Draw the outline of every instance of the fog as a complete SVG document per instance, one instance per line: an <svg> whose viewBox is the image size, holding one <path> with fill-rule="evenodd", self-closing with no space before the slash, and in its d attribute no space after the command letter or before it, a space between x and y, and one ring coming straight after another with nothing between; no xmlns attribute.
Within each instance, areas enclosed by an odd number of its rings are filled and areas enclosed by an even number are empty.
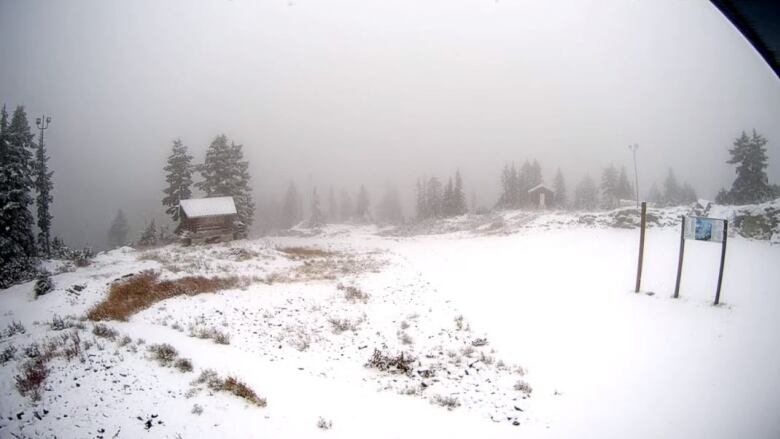
<svg viewBox="0 0 780 439"><path fill-rule="evenodd" d="M421 175L445 177L461 169L467 195L476 192L479 204L490 208L496 202L502 165L537 158L548 184L559 166L570 188L587 172L596 178L608 163L632 168L629 144L638 143L639 185L643 193L654 180L660 184L670 166L706 199L733 181L733 167L726 164L728 148L740 131L755 129L768 139L769 181L780 181L780 82L738 31L709 2L691 1L344 0L194 1L4 1L0 1L0 100L10 106L25 105L31 120L43 113L53 117L46 136L54 177L54 232L74 244L103 245L108 226L118 208L124 209L136 233L150 218L162 219L163 166L173 139L180 137L200 162L210 141L221 132L244 146L258 208L295 180L305 193L315 184L323 194L330 186L355 192L361 183L369 188L374 206L388 182L400 188L409 216L415 179Z"/></svg>

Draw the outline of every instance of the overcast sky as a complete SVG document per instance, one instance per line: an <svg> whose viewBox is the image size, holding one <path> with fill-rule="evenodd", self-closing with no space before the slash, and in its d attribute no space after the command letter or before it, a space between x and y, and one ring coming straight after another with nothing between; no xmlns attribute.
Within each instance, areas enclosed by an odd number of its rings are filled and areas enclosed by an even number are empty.
<svg viewBox="0 0 780 439"><path fill-rule="evenodd" d="M607 163L631 166L629 143L639 143L640 188L646 189L654 179L660 183L669 166L707 198L733 180L733 168L725 164L728 147L741 130L756 129L769 139L770 181L780 182L780 82L734 27L708 1L550 0L354 0L74 1L0 0L0 100L10 106L25 104L32 118L44 112L53 119L46 136L55 176L54 230L74 243L102 240L116 209L123 207L136 228L152 217L161 218L162 167L173 139L180 136L200 161L210 141L221 131L245 147L257 199L280 193L292 178L301 185L355 189L362 182L372 189L375 202L386 182L395 183L410 200L415 177L421 174L445 176L460 167L468 193L475 188L481 205L492 206L497 195L499 171L505 162L538 158L548 183L559 166L572 188L586 171L596 177Z"/></svg>

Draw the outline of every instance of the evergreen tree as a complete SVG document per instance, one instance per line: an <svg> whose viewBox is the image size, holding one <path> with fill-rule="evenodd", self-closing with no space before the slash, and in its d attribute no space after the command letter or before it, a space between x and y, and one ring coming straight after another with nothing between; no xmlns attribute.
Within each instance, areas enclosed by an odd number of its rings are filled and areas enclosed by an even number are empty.
<svg viewBox="0 0 780 439"><path fill-rule="evenodd" d="M575 189L575 206L579 209L591 210L596 208L598 204L598 192L594 180L587 174L586 174Z"/></svg>
<svg viewBox="0 0 780 439"><path fill-rule="evenodd" d="M662 204L669 206L676 206L682 203L682 198L681 189L673 170L670 168L664 183L664 188L662 200Z"/></svg>
<svg viewBox="0 0 780 439"><path fill-rule="evenodd" d="M418 178L416 185L416 204L415 202L417 220L420 221L429 218L431 215L429 209L429 204L427 198L427 181L423 178Z"/></svg>
<svg viewBox="0 0 780 439"><path fill-rule="evenodd" d="M513 195L516 191L517 186L514 180L512 170L507 163L504 167L500 178L501 188L501 193L498 202L496 203L496 207L501 208L511 208L514 202Z"/></svg>
<svg viewBox="0 0 780 439"><path fill-rule="evenodd" d="M737 176L728 195L729 201L739 204L759 203L771 199L774 195L766 173L767 164L766 139L753 130L752 136L748 137L745 132L734 141L734 148L729 150L731 157L726 163L736 165L736 172Z"/></svg>
<svg viewBox="0 0 780 439"><path fill-rule="evenodd" d="M619 179L618 170L611 164L603 170L602 175L601 183L602 203L605 208L613 208L618 206L618 196L619 192L618 187L618 177Z"/></svg>
<svg viewBox="0 0 780 439"><path fill-rule="evenodd" d="M138 245L145 246L150 246L157 245L160 237L158 234L158 230L154 219L152 219L143 232L139 240L138 241Z"/></svg>
<svg viewBox="0 0 780 439"><path fill-rule="evenodd" d="M176 139L173 143L172 150L165 167L167 187L163 191L165 195L161 202L166 208L166 213L169 214L174 222L178 222L181 218L180 209L180 201L186 199L190 199L192 195L191 187L192 183L192 174L193 168L192 161L193 157L188 152L188 148L182 143L180 139Z"/></svg>
<svg viewBox="0 0 780 439"><path fill-rule="evenodd" d="M633 188L630 182L629 182L626 170L624 166L622 166L617 180L616 193L618 200L627 200L634 199Z"/></svg>
<svg viewBox="0 0 780 439"><path fill-rule="evenodd" d="M38 236L38 245L41 253L47 257L51 256L50 245L50 239L52 216L50 210L50 205L53 200L53 184L52 180L53 172L48 170L48 157L42 137L38 142L35 154L35 160L33 165L34 185L36 191L37 223L39 231Z"/></svg>
<svg viewBox="0 0 780 439"><path fill-rule="evenodd" d="M426 194L427 210L429 214L429 217L433 217L437 218L441 217L443 213L442 206L442 186L439 180L435 177L430 177L426 186Z"/></svg>
<svg viewBox="0 0 780 439"><path fill-rule="evenodd" d="M286 192L284 202L282 209L282 226L285 228L291 228L300 222L303 217L302 202L297 187L294 182L291 182Z"/></svg>
<svg viewBox="0 0 780 439"><path fill-rule="evenodd" d="M516 184L515 207L528 207L531 203L530 197L528 191L541 182L540 180L541 176L540 169L536 169L533 165L526 160L517 173ZM537 176L537 171L539 172Z"/></svg>
<svg viewBox="0 0 780 439"><path fill-rule="evenodd" d="M228 137L221 133L212 142L207 151L204 164L200 166L199 170L204 180L195 185L205 192L207 197L229 196L233 197L236 206L239 222L237 235L242 237L246 235L249 227L253 221L255 207L251 197L249 184L250 176L248 172L248 162L243 159L242 145L238 145L232 142L228 143Z"/></svg>
<svg viewBox="0 0 780 439"><path fill-rule="evenodd" d="M442 216L446 217L450 217L455 215L454 197L454 188L453 183L451 178L450 178L444 188L442 196Z"/></svg>
<svg viewBox="0 0 780 439"><path fill-rule="evenodd" d="M311 203L311 212L309 222L309 227L312 228L318 227L323 225L323 215L320 206L320 202L316 187L313 188Z"/></svg>
<svg viewBox="0 0 780 439"><path fill-rule="evenodd" d="M127 236L129 231L129 227L124 213L122 209L119 209L108 231L108 244L110 248L116 248L127 244Z"/></svg>
<svg viewBox="0 0 780 439"><path fill-rule="evenodd" d="M687 204L692 203L697 201L698 199L695 189L689 184L686 181L681 188L681 201Z"/></svg>
<svg viewBox="0 0 780 439"><path fill-rule="evenodd" d="M462 178L459 170L456 170L455 177L455 181L452 198L453 198L453 215L462 215L468 212L464 192Z"/></svg>
<svg viewBox="0 0 780 439"><path fill-rule="evenodd" d="M356 209L355 213L357 218L362 221L366 221L370 220L370 202L368 193L364 185L361 185L358 192Z"/></svg>
<svg viewBox="0 0 780 439"><path fill-rule="evenodd" d="M647 197L647 201L657 204L662 204L663 197L656 183L654 181L648 192Z"/></svg>
<svg viewBox="0 0 780 439"><path fill-rule="evenodd" d="M568 197L565 180L559 167L558 169L553 182L553 188L555 192L555 203L558 207L562 208L566 208L568 205Z"/></svg>
<svg viewBox="0 0 780 439"><path fill-rule="evenodd" d="M355 213L353 203L351 197L349 193L346 189L341 189L340 203L341 221L349 221L353 217Z"/></svg>
<svg viewBox="0 0 780 439"><path fill-rule="evenodd" d="M0 287L4 288L18 281L30 278L35 264L36 246L32 228L34 220L30 209L32 205L33 173L32 162L33 136L30 130L24 107L20 106L16 108L9 124L7 112L4 105L0 114L0 208L0 258Z"/></svg>
<svg viewBox="0 0 780 439"><path fill-rule="evenodd" d="M381 201L377 207L377 216L379 221L392 224L399 224L403 222L403 214L399 195L397 190L393 186L388 185Z"/></svg>

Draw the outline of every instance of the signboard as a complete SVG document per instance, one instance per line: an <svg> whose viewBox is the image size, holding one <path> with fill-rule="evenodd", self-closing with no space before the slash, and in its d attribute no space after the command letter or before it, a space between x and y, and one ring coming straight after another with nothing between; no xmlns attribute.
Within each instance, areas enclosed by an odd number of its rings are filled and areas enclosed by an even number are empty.
<svg viewBox="0 0 780 439"><path fill-rule="evenodd" d="M684 238L692 240L720 243L724 242L724 220L715 218L695 217L688 217L684 223Z"/></svg>

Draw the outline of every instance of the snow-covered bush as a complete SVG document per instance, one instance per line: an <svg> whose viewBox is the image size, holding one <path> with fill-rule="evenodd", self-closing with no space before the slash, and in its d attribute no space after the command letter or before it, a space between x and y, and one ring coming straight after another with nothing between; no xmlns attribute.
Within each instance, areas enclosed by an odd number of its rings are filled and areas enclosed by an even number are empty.
<svg viewBox="0 0 780 439"><path fill-rule="evenodd" d="M34 293L36 298L44 295L50 292L54 289L54 284L49 273L46 271L41 271L38 276L35 283L34 289Z"/></svg>

